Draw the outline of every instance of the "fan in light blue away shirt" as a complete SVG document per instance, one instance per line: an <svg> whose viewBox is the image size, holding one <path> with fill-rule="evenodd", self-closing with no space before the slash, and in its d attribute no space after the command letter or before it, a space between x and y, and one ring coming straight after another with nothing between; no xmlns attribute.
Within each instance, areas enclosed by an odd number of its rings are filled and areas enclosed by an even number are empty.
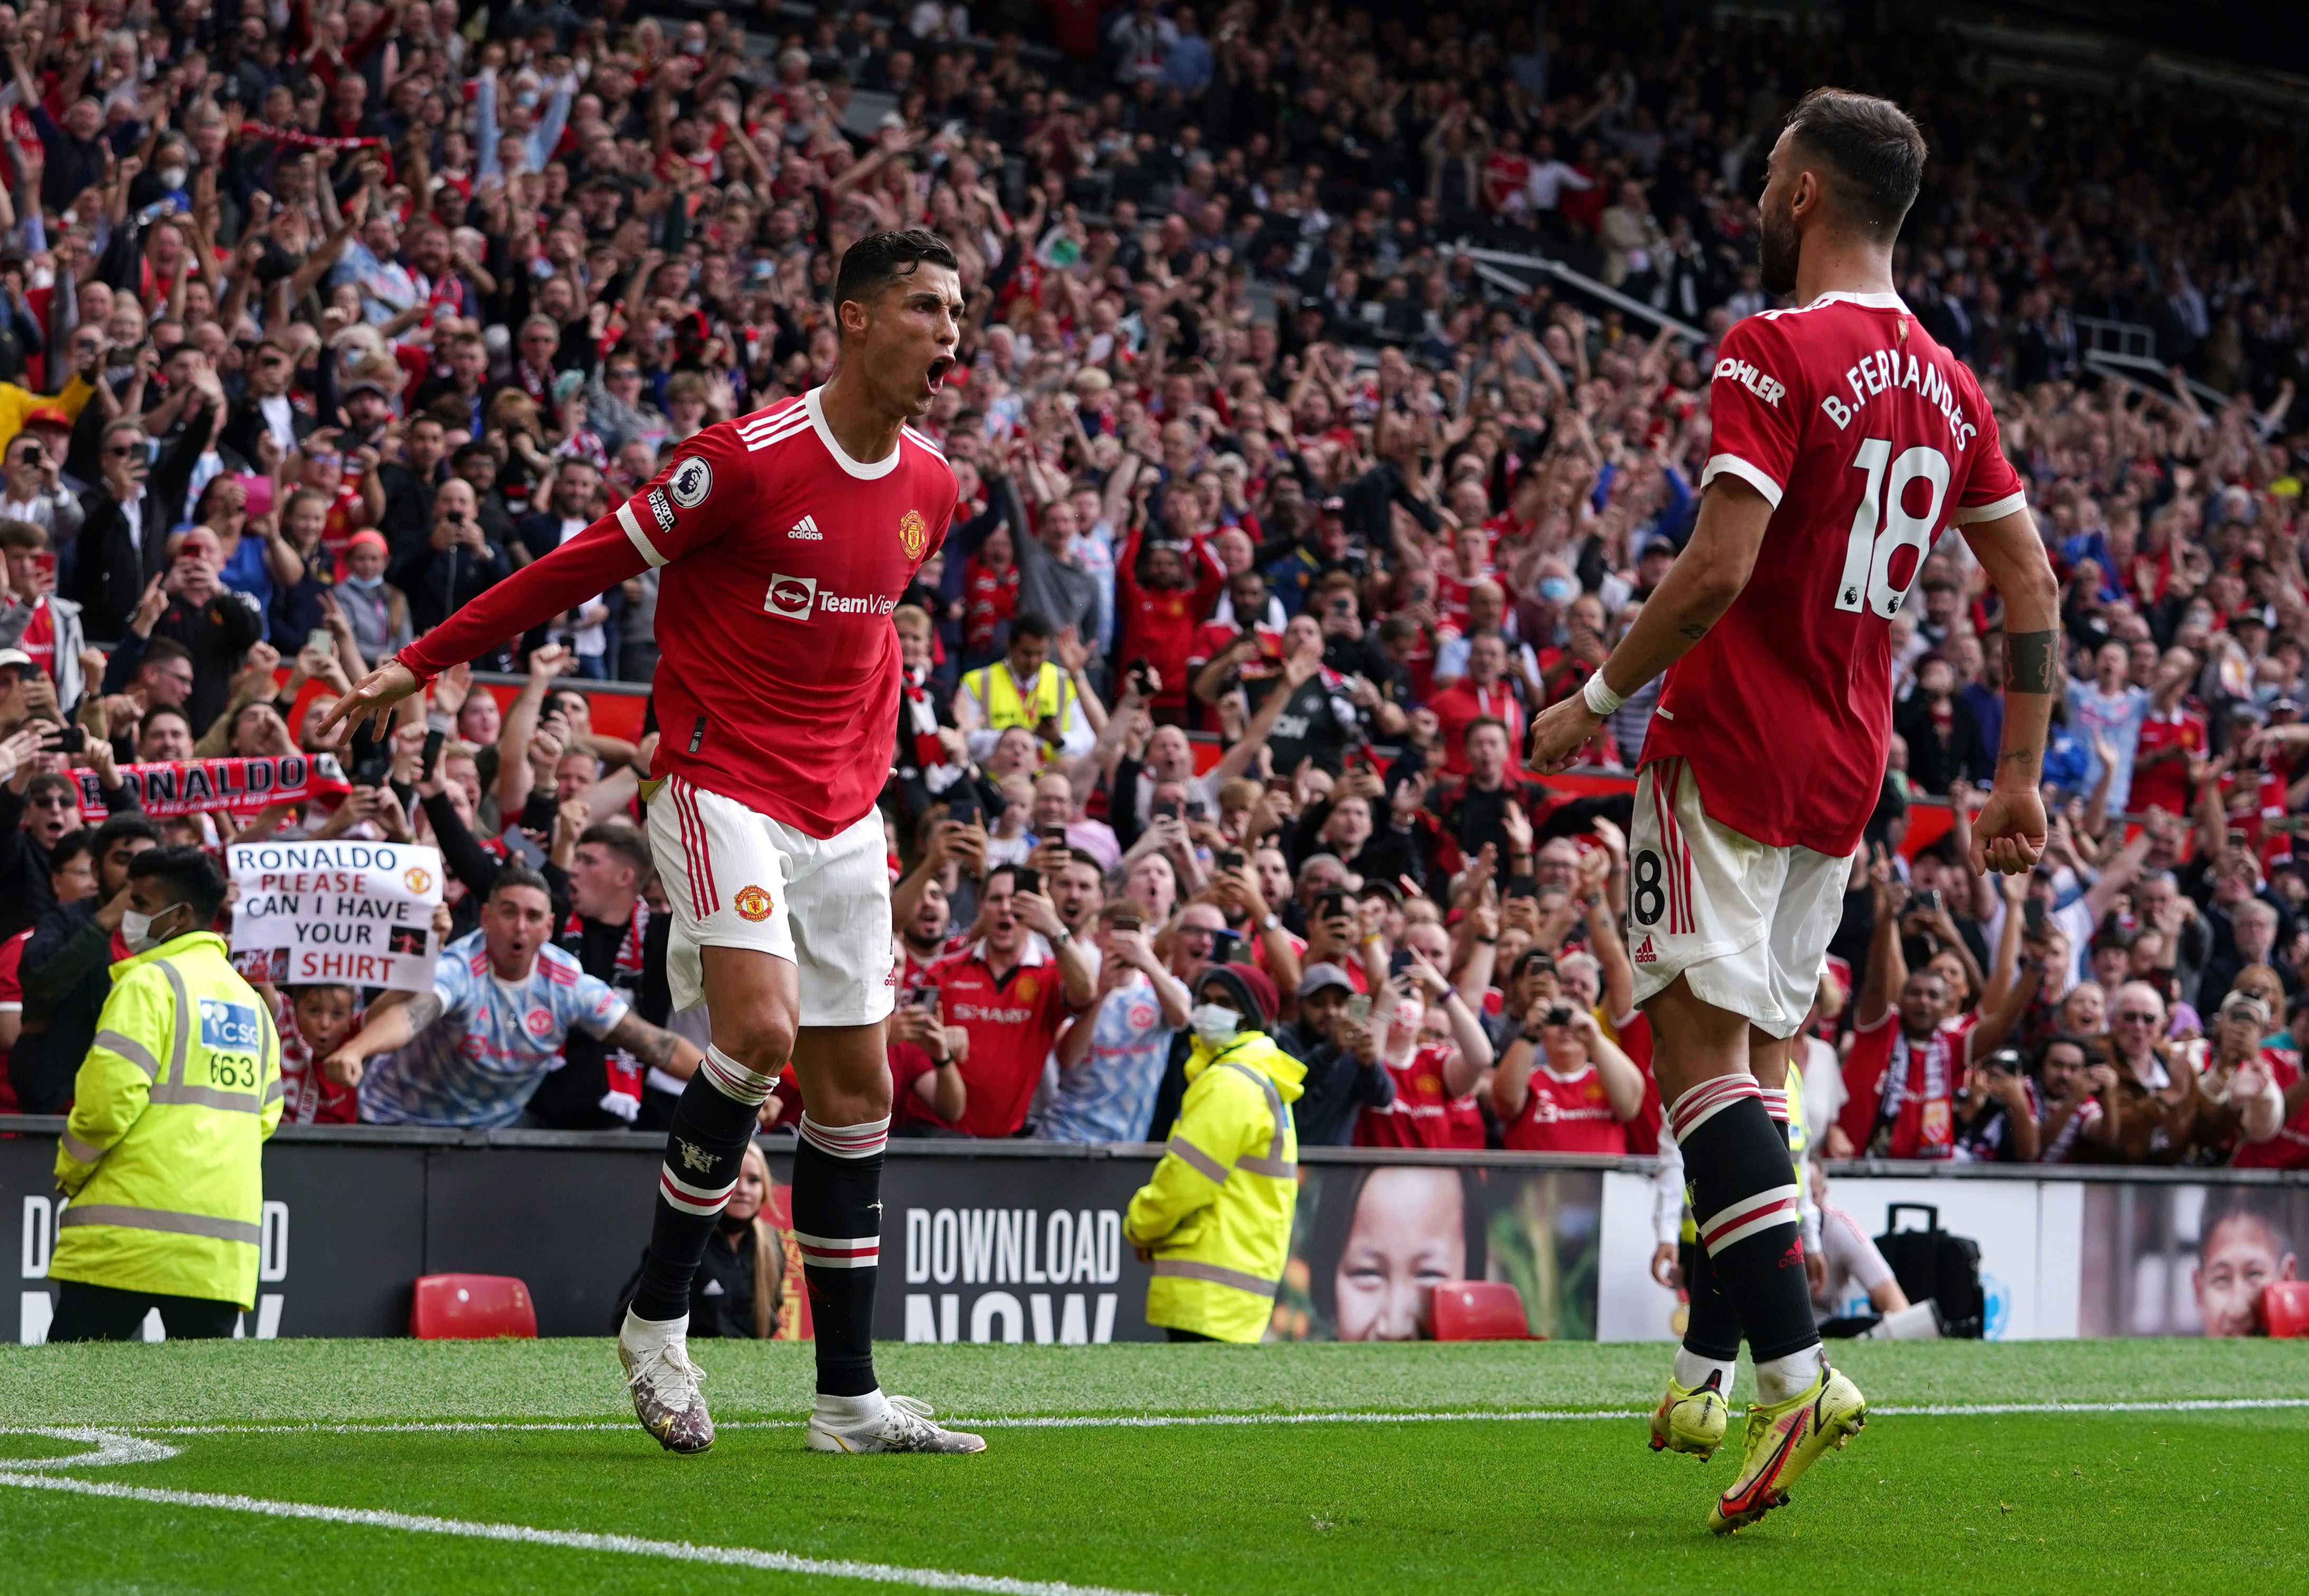
<svg viewBox="0 0 2309 1596"><path fill-rule="evenodd" d="M443 1005L442 1016L398 1053L371 1060L359 1083L360 1117L364 1122L492 1129L514 1126L546 1074L561 1065L565 1040L573 1026L601 1038L625 1017L628 1006L612 988L583 971L575 956L550 944L541 946L527 979L507 982L494 976L480 930L443 948L432 988Z"/></svg>
<svg viewBox="0 0 2309 1596"><path fill-rule="evenodd" d="M1140 1142L1146 1137L1175 1031L1163 1023L1160 1003L1150 979L1135 971L1129 983L1108 994L1096 1013L1089 1051L1078 1065L1061 1071L1057 1092L1036 1132L1043 1139L1076 1142Z"/></svg>

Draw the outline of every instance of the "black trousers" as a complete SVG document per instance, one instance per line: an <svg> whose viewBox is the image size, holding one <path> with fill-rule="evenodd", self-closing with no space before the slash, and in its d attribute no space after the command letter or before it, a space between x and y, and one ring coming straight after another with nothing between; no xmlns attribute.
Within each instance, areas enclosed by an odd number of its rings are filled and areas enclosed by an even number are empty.
<svg viewBox="0 0 2309 1596"><path fill-rule="evenodd" d="M140 1340L143 1323L150 1311L158 1308L169 1340L231 1338L241 1310L237 1303L129 1290L70 1281L61 1282L48 1338L49 1343Z"/></svg>
<svg viewBox="0 0 2309 1596"><path fill-rule="evenodd" d="M1172 1342L1214 1342L1216 1338L1199 1333L1175 1327L1166 1327L1166 1338Z"/></svg>

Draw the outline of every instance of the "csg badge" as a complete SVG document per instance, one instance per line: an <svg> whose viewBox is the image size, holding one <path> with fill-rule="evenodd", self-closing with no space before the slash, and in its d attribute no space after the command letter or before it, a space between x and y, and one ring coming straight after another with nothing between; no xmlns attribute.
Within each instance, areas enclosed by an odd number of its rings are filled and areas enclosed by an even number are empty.
<svg viewBox="0 0 2309 1596"><path fill-rule="evenodd" d="M920 559L927 542L927 530L925 521L919 512L910 509L903 516L898 526L898 536L903 553L910 560Z"/></svg>
<svg viewBox="0 0 2309 1596"><path fill-rule="evenodd" d="M682 509L692 509L704 503L710 494L713 478L710 465L704 458L692 455L677 462L666 482L666 487L672 503Z"/></svg>
<svg viewBox="0 0 2309 1596"><path fill-rule="evenodd" d="M411 867L403 872L402 878L405 886L411 893L422 896L430 889L432 883L428 871L418 867Z"/></svg>
<svg viewBox="0 0 2309 1596"><path fill-rule="evenodd" d="M739 891L734 898L733 906L739 916L748 922L758 923L767 919L773 911L774 902L769 893L760 886L749 884Z"/></svg>

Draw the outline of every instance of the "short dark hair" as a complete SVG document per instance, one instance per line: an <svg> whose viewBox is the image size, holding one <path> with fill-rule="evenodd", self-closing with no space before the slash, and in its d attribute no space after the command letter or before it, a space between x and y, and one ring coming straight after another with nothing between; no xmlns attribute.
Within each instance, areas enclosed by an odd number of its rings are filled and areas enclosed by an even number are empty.
<svg viewBox="0 0 2309 1596"><path fill-rule="evenodd" d="M1895 233L1917 195L1928 146L1913 120L1893 101L1825 86L1807 93L1788 114L1786 126L1812 151L1826 158L1842 181L1836 199L1851 218L1873 230Z"/></svg>
<svg viewBox="0 0 2309 1596"><path fill-rule="evenodd" d="M226 882L221 868L203 849L188 845L155 847L138 855L129 865L130 880L157 878L174 890L178 901L191 904L198 928L205 928L213 923L226 896Z"/></svg>
<svg viewBox="0 0 2309 1596"><path fill-rule="evenodd" d="M139 811L128 811L110 815L90 834L90 845L94 859L99 863L114 846L124 839L141 839L158 843L162 840L159 825L151 817Z"/></svg>
<svg viewBox="0 0 2309 1596"><path fill-rule="evenodd" d="M1050 620L1038 612L1022 611L1014 616L1009 624L1009 636L1014 641L1021 637L1033 638L1047 643L1053 634L1053 628Z"/></svg>
<svg viewBox="0 0 2309 1596"><path fill-rule="evenodd" d="M52 875L59 873L75 858L91 852L94 833L85 827L64 834L49 850L49 870Z"/></svg>
<svg viewBox="0 0 2309 1596"><path fill-rule="evenodd" d="M28 802L50 790L62 790L76 794L80 790L75 778L62 772L48 771L34 775L27 785L23 798Z"/></svg>
<svg viewBox="0 0 2309 1596"><path fill-rule="evenodd" d="M183 722L189 732L192 724L188 714L182 707L161 704L157 704L147 710L137 724L139 738L147 734L154 722L164 717L172 717Z"/></svg>
<svg viewBox="0 0 2309 1596"><path fill-rule="evenodd" d="M190 651L185 644L169 637L155 637L145 643L138 667L139 670L155 663L165 663L180 659L189 662L193 660Z"/></svg>
<svg viewBox="0 0 2309 1596"><path fill-rule="evenodd" d="M599 823L590 826L580 834L579 846L590 844L601 846L629 863L635 870L636 891L645 887L652 878L653 858L648 840L633 825L610 823Z"/></svg>
<svg viewBox="0 0 2309 1596"><path fill-rule="evenodd" d="M951 248L933 232L924 228L884 230L859 239L843 253L834 293L836 307L847 301L864 302L877 297L897 280L912 275L923 261L958 271L958 262Z"/></svg>
<svg viewBox="0 0 2309 1596"><path fill-rule="evenodd" d="M549 884L541 874L520 863L507 863L501 867L491 882L487 896L490 901L507 890L521 888L534 890L546 897L550 905L553 896Z"/></svg>

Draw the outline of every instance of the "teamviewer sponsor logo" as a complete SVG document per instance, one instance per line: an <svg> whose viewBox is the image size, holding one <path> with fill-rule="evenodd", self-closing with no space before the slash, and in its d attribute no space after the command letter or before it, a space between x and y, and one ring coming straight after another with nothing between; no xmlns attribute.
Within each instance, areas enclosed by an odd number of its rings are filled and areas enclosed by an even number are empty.
<svg viewBox="0 0 2309 1596"><path fill-rule="evenodd" d="M817 578L773 575L765 600L764 608L765 614L784 618L805 620L809 618L817 594Z"/></svg>

